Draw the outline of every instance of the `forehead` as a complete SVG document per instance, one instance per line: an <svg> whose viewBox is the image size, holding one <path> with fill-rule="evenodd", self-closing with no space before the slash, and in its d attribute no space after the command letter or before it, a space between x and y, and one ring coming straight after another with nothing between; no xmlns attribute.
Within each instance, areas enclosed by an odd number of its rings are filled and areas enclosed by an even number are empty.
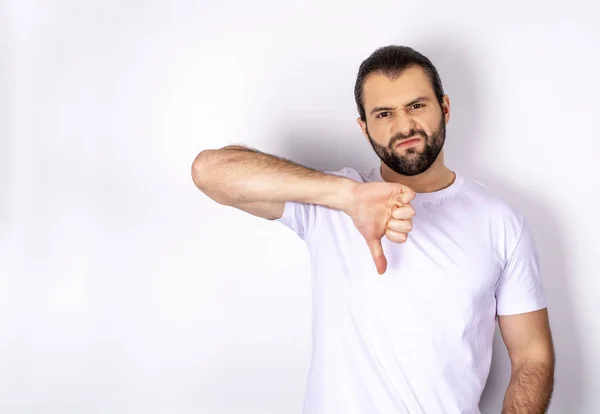
<svg viewBox="0 0 600 414"><path fill-rule="evenodd" d="M410 67L402 72L400 75L392 79L380 73L372 73L366 77L363 87L363 102L366 109L377 106L400 105L407 103L418 97L427 97L435 101L435 93L433 89L432 83L424 70L420 67Z"/></svg>

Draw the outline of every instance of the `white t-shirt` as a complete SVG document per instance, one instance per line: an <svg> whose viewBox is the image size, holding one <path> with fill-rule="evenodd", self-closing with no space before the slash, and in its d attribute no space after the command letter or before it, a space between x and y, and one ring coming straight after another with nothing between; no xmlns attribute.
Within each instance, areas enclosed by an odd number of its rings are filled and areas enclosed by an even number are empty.
<svg viewBox="0 0 600 414"><path fill-rule="evenodd" d="M381 242L389 265L385 275L378 274L366 243L349 216L340 211L317 205L288 202L279 221L295 231L306 243L310 252L313 294L313 348L304 406L304 414L366 414L425 413L430 414L479 413L479 401L489 373L496 316L522 313L542 309L546 306L534 241L524 217L482 185L457 174L452 186L433 193L418 193L412 203L416 213L407 242L398 245L384 237ZM331 174L341 175L360 182L383 181L379 167L362 174L349 167Z"/></svg>

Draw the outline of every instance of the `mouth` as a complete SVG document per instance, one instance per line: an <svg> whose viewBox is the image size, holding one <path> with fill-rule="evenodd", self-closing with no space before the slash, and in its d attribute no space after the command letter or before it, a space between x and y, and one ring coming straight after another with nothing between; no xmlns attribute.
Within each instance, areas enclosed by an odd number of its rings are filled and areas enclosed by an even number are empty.
<svg viewBox="0 0 600 414"><path fill-rule="evenodd" d="M422 140L421 138L412 138L410 139L404 140L395 145L397 146L395 147L405 147L413 145L418 142Z"/></svg>

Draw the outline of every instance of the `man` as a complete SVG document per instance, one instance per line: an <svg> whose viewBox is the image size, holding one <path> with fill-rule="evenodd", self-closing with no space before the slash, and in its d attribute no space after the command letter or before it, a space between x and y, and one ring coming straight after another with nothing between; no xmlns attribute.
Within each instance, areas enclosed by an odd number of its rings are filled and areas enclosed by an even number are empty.
<svg viewBox="0 0 600 414"><path fill-rule="evenodd" d="M389 46L378 49L361 64L355 88L360 127L382 162L381 166L365 173L349 168L327 174L239 145L201 152L193 162L192 173L196 186L214 200L260 217L281 222L296 232L308 244L313 270L313 354L304 407L305 414L479 413L478 404L489 373L496 317L511 360L512 374L503 405L503 413L543 413L547 409L553 389L554 353L534 240L524 217L483 186L449 169L444 163L445 129L450 117L449 97L444 94L439 74L429 59L409 47Z"/></svg>

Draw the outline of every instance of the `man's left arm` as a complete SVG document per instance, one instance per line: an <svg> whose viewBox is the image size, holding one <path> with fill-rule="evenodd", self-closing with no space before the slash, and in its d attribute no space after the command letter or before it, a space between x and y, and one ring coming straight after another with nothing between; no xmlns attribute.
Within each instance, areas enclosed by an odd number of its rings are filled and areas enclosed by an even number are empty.
<svg viewBox="0 0 600 414"><path fill-rule="evenodd" d="M555 358L547 308L525 313L510 315L498 315L499 326L503 340L507 348L511 362L511 379L504 400L502 414L529 414L546 413L553 391Z"/></svg>

